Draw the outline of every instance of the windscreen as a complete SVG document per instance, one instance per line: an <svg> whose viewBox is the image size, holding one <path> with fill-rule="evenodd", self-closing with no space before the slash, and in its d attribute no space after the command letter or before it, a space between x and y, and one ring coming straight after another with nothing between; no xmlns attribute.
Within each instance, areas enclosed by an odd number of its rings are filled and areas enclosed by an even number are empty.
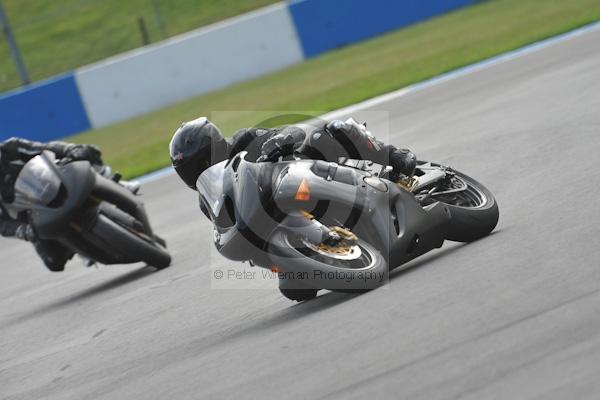
<svg viewBox="0 0 600 400"><path fill-rule="evenodd" d="M15 193L31 203L46 205L56 198L60 189L61 181L52 168L47 163L53 160L46 160L41 156L36 156L25 165L18 176L15 185Z"/></svg>
<svg viewBox="0 0 600 400"><path fill-rule="evenodd" d="M196 185L199 193L204 197L211 209L213 215L218 215L223 204L223 200L224 196L223 191L223 183L225 172L225 166L228 160L225 160L205 170L199 177Z"/></svg>

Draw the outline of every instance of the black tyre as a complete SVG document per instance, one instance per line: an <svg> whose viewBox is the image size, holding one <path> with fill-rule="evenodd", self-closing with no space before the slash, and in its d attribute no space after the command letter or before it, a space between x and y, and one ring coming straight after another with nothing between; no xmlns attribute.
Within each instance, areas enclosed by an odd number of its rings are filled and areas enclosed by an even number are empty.
<svg viewBox="0 0 600 400"><path fill-rule="evenodd" d="M300 302L313 299L317 296L318 290L316 289L286 289L280 288L280 292L287 298L291 300Z"/></svg>
<svg viewBox="0 0 600 400"><path fill-rule="evenodd" d="M280 269L286 281L285 287L280 287L284 295L289 298L296 297L314 297L317 292L310 289L325 289L341 291L370 290L382 285L387 281L389 271L386 260L374 247L364 241L359 239L346 255L332 254L320 250L295 233L284 230L276 231L270 241L269 251L272 262Z"/></svg>
<svg viewBox="0 0 600 400"><path fill-rule="evenodd" d="M439 188L438 191L453 189L457 187L461 187L465 188L464 190L446 195L440 195L432 196L432 198L447 205L451 214L451 219L447 239L452 241L465 242L470 242L486 236L493 231L497 224L499 217L499 211L497 203L492 193L481 184L474 179L464 174L457 171L453 171L455 174L446 185L447 187Z"/></svg>
<svg viewBox="0 0 600 400"><path fill-rule="evenodd" d="M105 216L100 214L94 227L91 232L110 245L115 251L128 256L128 258L144 262L158 269L164 269L171 265L171 257L168 252L157 245L144 239L139 235L116 223Z"/></svg>

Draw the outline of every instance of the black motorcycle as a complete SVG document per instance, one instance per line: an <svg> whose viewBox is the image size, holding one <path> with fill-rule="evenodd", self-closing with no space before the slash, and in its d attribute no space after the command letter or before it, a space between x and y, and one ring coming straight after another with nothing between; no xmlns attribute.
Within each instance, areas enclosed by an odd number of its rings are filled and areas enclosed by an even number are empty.
<svg viewBox="0 0 600 400"><path fill-rule="evenodd" d="M40 239L56 241L93 263L112 264L121 264L143 262L158 269L162 269L170 266L171 258L166 249L165 241L153 233L143 205L133 194L113 180L103 177L86 161L65 162L56 160L52 152L47 151L33 158L24 166L15 183L15 201L7 207L8 211L15 214L26 212L37 235Z"/></svg>
<svg viewBox="0 0 600 400"><path fill-rule="evenodd" d="M496 226L499 215L497 204L492 193L474 179L448 167L428 162L419 162L415 176L395 183L387 179L391 170L364 160L341 160L337 163L294 159L287 161L253 163L245 159L246 152L242 152L231 159L213 166L202 173L197 182L202 210L214 224L214 242L219 252L231 260L248 261L253 265L271 269L278 276L281 293L290 299L300 301L315 297L318 290L361 291L373 289L386 282L389 271L443 244L444 240L469 242L488 235Z"/></svg>

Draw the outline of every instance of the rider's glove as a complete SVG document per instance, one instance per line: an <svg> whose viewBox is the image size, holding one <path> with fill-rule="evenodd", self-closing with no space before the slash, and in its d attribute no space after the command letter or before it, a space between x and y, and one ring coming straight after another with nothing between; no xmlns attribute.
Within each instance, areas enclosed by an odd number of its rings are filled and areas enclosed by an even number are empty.
<svg viewBox="0 0 600 400"><path fill-rule="evenodd" d="M348 128L344 122L339 120L333 120L325 125L326 130L335 136L337 134L345 132L349 129Z"/></svg>
<svg viewBox="0 0 600 400"><path fill-rule="evenodd" d="M344 122L340 120L334 120L326 124L325 128L329 132L335 137L342 135L347 136L352 139L355 140L363 137L369 135L365 125L357 123L354 119L351 118Z"/></svg>
<svg viewBox="0 0 600 400"><path fill-rule="evenodd" d="M85 145L73 144L75 145L70 145L66 153L66 157L76 161L84 160L96 165L102 164L101 153L97 147L93 145Z"/></svg>
<svg viewBox="0 0 600 400"><path fill-rule="evenodd" d="M294 153L294 147L297 142L293 135L289 134L277 134L267 140L263 145L261 149L262 155L259 160L264 161L271 161L275 160L280 157L289 155Z"/></svg>
<svg viewBox="0 0 600 400"><path fill-rule="evenodd" d="M15 237L16 237L22 240L30 242L34 241L36 238L36 234L32 226L28 224L23 224L16 228Z"/></svg>

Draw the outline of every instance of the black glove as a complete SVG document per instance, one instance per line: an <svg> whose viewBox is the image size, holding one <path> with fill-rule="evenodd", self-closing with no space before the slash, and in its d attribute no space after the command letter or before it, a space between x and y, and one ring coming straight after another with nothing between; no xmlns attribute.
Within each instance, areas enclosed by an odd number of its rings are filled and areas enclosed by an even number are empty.
<svg viewBox="0 0 600 400"><path fill-rule="evenodd" d="M32 226L28 224L23 224L18 227L17 228L15 232L15 237L25 241L31 242L35 240L37 236Z"/></svg>
<svg viewBox="0 0 600 400"><path fill-rule="evenodd" d="M339 120L333 120L325 125L325 129L329 132L334 135L337 134L341 132L346 132L349 128L343 121Z"/></svg>
<svg viewBox="0 0 600 400"><path fill-rule="evenodd" d="M270 138L265 142L261 148L262 156L256 161L273 161L280 157L289 155L294 153L294 147L297 142L293 135L289 134L277 134Z"/></svg>
<svg viewBox="0 0 600 400"><path fill-rule="evenodd" d="M83 160L88 161L93 164L102 165L101 152L96 146L92 145L85 145L73 144L75 145L70 145L66 153L66 157L71 159L75 161L79 161Z"/></svg>

